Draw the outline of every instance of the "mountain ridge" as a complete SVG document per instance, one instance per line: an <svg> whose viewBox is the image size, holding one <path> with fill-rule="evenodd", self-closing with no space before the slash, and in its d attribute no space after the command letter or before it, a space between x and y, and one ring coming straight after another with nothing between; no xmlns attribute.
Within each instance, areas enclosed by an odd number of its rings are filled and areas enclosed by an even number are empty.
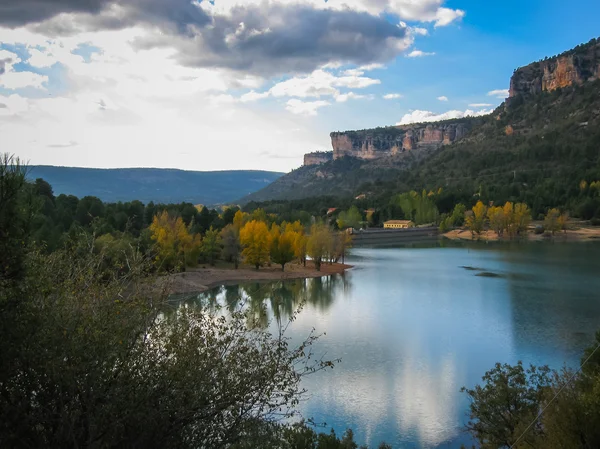
<svg viewBox="0 0 600 449"><path fill-rule="evenodd" d="M79 197L95 196L106 202L130 201L137 200L147 203L151 201L164 203L181 202L190 202L196 204L214 205L228 203L262 188L280 177L284 173L256 170L195 171L169 168L94 168L40 165L28 166L30 179L41 178L52 184L56 194L74 195Z"/></svg>

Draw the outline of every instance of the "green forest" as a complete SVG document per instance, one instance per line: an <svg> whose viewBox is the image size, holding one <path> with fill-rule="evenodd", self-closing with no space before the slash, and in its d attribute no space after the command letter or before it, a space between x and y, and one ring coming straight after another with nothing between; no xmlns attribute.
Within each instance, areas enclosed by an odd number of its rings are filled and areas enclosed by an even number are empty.
<svg viewBox="0 0 600 449"><path fill-rule="evenodd" d="M405 152L387 161L364 161L347 157L316 166L302 167L280 178L264 189L245 198L254 207L263 207L268 210L292 211L300 204L309 204L311 212L333 207L346 208L353 204L363 209L374 208L386 218L402 218L394 208L396 195L413 191L442 191L435 200L439 213L450 213L456 204L461 203L470 208L479 200L488 203L522 202L528 204L535 219L547 213L548 209L556 207L568 212L571 216L587 220L600 217L600 197L597 190L587 188L600 179L600 80L543 93L530 98L515 97L507 104L503 103L490 115L472 121L476 124L466 138L429 154L424 150Z"/></svg>

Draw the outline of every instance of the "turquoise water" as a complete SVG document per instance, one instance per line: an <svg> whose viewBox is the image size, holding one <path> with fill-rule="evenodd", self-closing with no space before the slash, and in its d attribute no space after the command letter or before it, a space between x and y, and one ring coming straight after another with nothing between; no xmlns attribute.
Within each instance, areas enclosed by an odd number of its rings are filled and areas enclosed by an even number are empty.
<svg viewBox="0 0 600 449"><path fill-rule="evenodd" d="M234 303L240 295L245 296L257 319L276 327L278 321L284 322L300 301L305 300L306 304L287 334L300 341L314 327L317 332L327 332L316 345L315 352L343 360L333 371L318 373L303 382L311 394L301 406L303 414L340 432L351 426L358 442L375 446L384 439L395 448L429 447L457 447L471 440L460 430L467 418L468 401L459 391L462 386L473 386L495 362L546 364L558 368L565 364L576 367L584 349L593 342L594 332L600 328L600 245L593 243L556 244L550 243L506 244L469 243L415 248L355 249L349 262L356 267L342 276L268 284L255 284L215 289L200 298L216 298Z"/></svg>

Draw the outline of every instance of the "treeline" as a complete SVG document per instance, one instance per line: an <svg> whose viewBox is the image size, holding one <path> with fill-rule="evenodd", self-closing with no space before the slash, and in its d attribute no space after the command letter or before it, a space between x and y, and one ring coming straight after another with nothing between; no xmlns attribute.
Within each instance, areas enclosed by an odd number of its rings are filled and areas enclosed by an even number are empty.
<svg viewBox="0 0 600 449"><path fill-rule="evenodd" d="M350 245L349 234L336 231L305 211L293 215L302 218L291 222L284 219L291 214L280 215L257 208L248 213L236 207L225 208L221 211L190 203L168 204L143 203L136 201L121 203L104 203L98 198L89 196L80 199L71 195L54 196L52 187L41 178L27 184L23 187L29 199L38 206L31 220L34 241L49 254L63 247L80 234L86 234L93 240L95 252L103 253L108 264L124 270L128 270L128 260L135 250L153 257L155 269L162 271L181 270L201 264L213 265L220 260L234 264L236 269L242 261L257 268L275 263L285 269L286 264L296 260L305 265L308 256L319 271L322 263L343 260Z"/></svg>

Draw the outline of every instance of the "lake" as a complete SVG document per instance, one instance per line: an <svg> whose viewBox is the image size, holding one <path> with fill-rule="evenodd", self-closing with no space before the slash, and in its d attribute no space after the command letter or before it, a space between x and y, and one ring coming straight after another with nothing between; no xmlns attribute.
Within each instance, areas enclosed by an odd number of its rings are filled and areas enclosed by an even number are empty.
<svg viewBox="0 0 600 449"><path fill-rule="evenodd" d="M319 332L327 332L316 345L315 352L326 354L326 358L341 358L342 362L331 371L317 373L302 383L310 392L309 399L301 405L304 416L326 423L325 432L332 427L340 434L348 427L353 428L357 442L376 447L383 439L395 448L453 448L472 441L460 429L467 419L468 399L458 391L463 386L473 386L481 380L481 376L497 362L546 364L559 369L563 364L577 366L584 349L594 342L594 334L600 327L600 245L596 243L456 243L445 241L418 247L354 249L348 262L356 267L343 275L317 279L218 288L200 296L200 300L215 298L226 303L243 294L258 320L274 326L284 321L303 299L307 303L289 330L289 335L298 340L303 339L313 327Z"/></svg>

